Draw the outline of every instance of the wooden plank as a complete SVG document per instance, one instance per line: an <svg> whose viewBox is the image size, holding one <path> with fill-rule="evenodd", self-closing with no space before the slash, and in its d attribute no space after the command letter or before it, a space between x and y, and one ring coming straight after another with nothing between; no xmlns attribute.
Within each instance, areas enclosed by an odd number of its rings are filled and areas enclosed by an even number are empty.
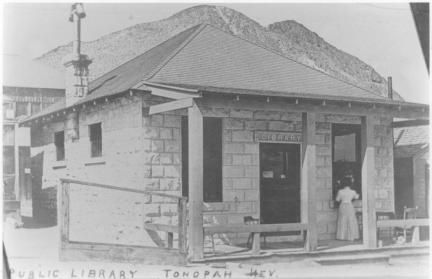
<svg viewBox="0 0 432 279"><path fill-rule="evenodd" d="M158 232L152 229L147 229L144 227L148 235L157 246L161 248L165 247L164 241L162 239L158 233Z"/></svg>
<svg viewBox="0 0 432 279"><path fill-rule="evenodd" d="M67 183L84 185L88 186L97 187L108 189L121 191L128 192L144 194L149 195L156 195L158 196L171 198L179 200L182 199L186 199L185 197L178 195L168 194L161 192L147 191L134 189L130 188L126 188L110 185L91 182L88 182L74 179L62 178L59 181Z"/></svg>
<svg viewBox="0 0 432 279"><path fill-rule="evenodd" d="M159 231L165 232L178 233L178 226L174 225L163 224L151 223L144 223L144 228L148 230Z"/></svg>
<svg viewBox="0 0 432 279"><path fill-rule="evenodd" d="M181 99L173 101L155 105L150 106L149 111L149 115L172 111L188 108L192 106L193 104L193 98L184 98L186 99Z"/></svg>
<svg viewBox="0 0 432 279"><path fill-rule="evenodd" d="M69 204L70 200L69 199L70 187L69 183L65 182L60 183L60 188L58 192L59 203L58 214L58 223L60 227L60 244L61 242L60 248L60 250L63 245L65 245L69 243L69 219L70 209Z"/></svg>
<svg viewBox="0 0 432 279"><path fill-rule="evenodd" d="M374 135L374 125L372 116L363 116L361 119L361 130L362 160L362 166L361 173L362 177L361 181L362 185L362 208L363 240L363 245L368 248L377 248L376 223L375 194L375 185L376 181L375 172L375 158Z"/></svg>
<svg viewBox="0 0 432 279"><path fill-rule="evenodd" d="M410 120L398 121L392 122L392 126L393 128L404 127L421 126L429 125L429 120L417 119L413 119L415 120Z"/></svg>
<svg viewBox="0 0 432 279"><path fill-rule="evenodd" d="M405 219L407 220L400 219L382 220L378 220L377 222L377 226L378 228L389 227L399 227L403 228L404 227L423 226L429 226L430 224L430 220L426 218L421 218L423 219Z"/></svg>
<svg viewBox="0 0 432 279"><path fill-rule="evenodd" d="M303 223L287 223L283 224L236 224L214 225L208 225L204 226L205 234L228 233L253 233L276 232L281 232L300 231L308 229L308 225Z"/></svg>
<svg viewBox="0 0 432 279"><path fill-rule="evenodd" d="M260 253L260 233L253 233L253 237L252 250L252 254L256 255Z"/></svg>
<svg viewBox="0 0 432 279"><path fill-rule="evenodd" d="M95 261L95 259L104 260L109 262L122 260L126 261L130 260L131 255L142 264L160 264L173 265L177 266L186 264L185 257L175 249L169 249L154 247L148 247L129 245L121 245L97 243L70 243L61 250L60 259L63 260L75 261L79 260L90 261Z"/></svg>
<svg viewBox="0 0 432 279"><path fill-rule="evenodd" d="M173 247L173 238L174 240L173 233L171 232L167 232L167 248L172 249Z"/></svg>
<svg viewBox="0 0 432 279"><path fill-rule="evenodd" d="M188 234L189 257L193 260L199 260L203 258L204 237L203 232L203 117L198 105L194 102L194 105L188 109L188 137L189 141L188 145L189 159L189 167L188 171L189 183L189 221Z"/></svg>
<svg viewBox="0 0 432 279"><path fill-rule="evenodd" d="M187 203L186 199L182 199L178 201L178 219L178 236L179 242L178 246L179 246L180 253L187 253L186 249L187 245L186 236L187 238Z"/></svg>
<svg viewBox="0 0 432 279"><path fill-rule="evenodd" d="M315 129L316 131L316 114L307 112L309 113L302 112L302 131L303 135L302 152L301 179L301 188L302 210L307 212L302 213L301 217L303 218L302 223L306 219L309 226L307 234L307 250L312 251L316 250L318 245L318 231L317 224L316 201L316 140Z"/></svg>
<svg viewBox="0 0 432 279"><path fill-rule="evenodd" d="M171 99L175 99L179 100L180 99L202 97L200 96L202 95L198 94L198 90L182 88L180 87L168 86L154 83L146 82L145 81L145 86L151 89L151 94L157 96L163 97Z"/></svg>

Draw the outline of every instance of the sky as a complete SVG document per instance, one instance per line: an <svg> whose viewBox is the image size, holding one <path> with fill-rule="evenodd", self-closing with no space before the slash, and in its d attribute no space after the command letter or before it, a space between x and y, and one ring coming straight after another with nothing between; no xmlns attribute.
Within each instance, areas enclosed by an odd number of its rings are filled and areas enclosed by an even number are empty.
<svg viewBox="0 0 432 279"><path fill-rule="evenodd" d="M265 26L274 22L286 20L295 20L314 32L336 47L357 57L372 66L384 77L393 76L393 88L401 94L407 101L429 103L429 79L411 13L407 3L358 3L329 4L323 3L316 4L308 3L303 4L285 3L234 3L227 2L219 4L236 10ZM72 25L68 20L70 4L64 3L9 3L3 5L3 55L30 58L35 58L60 45L67 44L72 38ZM105 3L84 3L87 17L83 23L82 40L87 41L94 40L102 36L136 24L163 19L186 8L196 5L195 3L137 3L127 4Z"/></svg>

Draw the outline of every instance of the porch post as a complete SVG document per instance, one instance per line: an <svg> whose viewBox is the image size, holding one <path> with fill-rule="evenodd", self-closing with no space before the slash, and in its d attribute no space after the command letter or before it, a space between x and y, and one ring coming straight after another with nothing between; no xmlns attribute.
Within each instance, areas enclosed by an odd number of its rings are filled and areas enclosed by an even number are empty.
<svg viewBox="0 0 432 279"><path fill-rule="evenodd" d="M307 240L306 249L312 251L317 249L318 235L316 209L316 195L315 191L316 181L316 138L315 134L316 126L315 127L316 119L316 113L302 112L302 154L301 177L301 209L302 211L301 216L302 222L308 222Z"/></svg>
<svg viewBox="0 0 432 279"><path fill-rule="evenodd" d="M203 253L204 240L203 231L203 215L202 211L203 205L203 117L201 111L194 100L192 107L188 108L188 134L189 144L188 142L189 166L188 172L189 178L189 213L188 236L188 241L189 245L188 252L188 257L193 260L203 259Z"/></svg>
<svg viewBox="0 0 432 279"><path fill-rule="evenodd" d="M363 245L368 248L376 248L377 244L376 233L377 233L376 222L375 195L375 171L375 156L374 137L373 133L374 131L373 120L371 116L363 116L361 119L361 134L362 156L362 166L361 170L362 174L362 208L363 238Z"/></svg>

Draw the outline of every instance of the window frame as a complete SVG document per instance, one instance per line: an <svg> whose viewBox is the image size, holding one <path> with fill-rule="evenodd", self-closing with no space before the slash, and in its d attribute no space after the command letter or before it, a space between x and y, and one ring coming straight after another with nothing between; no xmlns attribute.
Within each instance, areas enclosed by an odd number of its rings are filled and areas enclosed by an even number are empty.
<svg viewBox="0 0 432 279"><path fill-rule="evenodd" d="M103 145L102 126L102 122L96 122L98 123L89 124L88 127L89 138L90 146L90 157L93 158L99 158L103 156ZM96 132L100 133L98 138L96 133Z"/></svg>
<svg viewBox="0 0 432 279"><path fill-rule="evenodd" d="M54 133L54 144L56 148L56 161L65 161L66 157L65 150L65 133L63 129L62 131L58 131ZM62 140L59 140L58 136L60 136L61 134Z"/></svg>
<svg viewBox="0 0 432 279"><path fill-rule="evenodd" d="M361 172L362 161L361 148L361 124L333 123L331 125L331 156L332 178L332 189L333 199L335 199L338 191L337 178L335 177L338 170L336 170L335 165L335 137L338 135L335 135L335 130L339 127L345 129L351 129L355 135L355 154L356 160L350 163L354 166L349 169L354 168L353 172L354 182L352 189L356 191L359 195L359 199L363 198L362 197L361 185L362 181Z"/></svg>

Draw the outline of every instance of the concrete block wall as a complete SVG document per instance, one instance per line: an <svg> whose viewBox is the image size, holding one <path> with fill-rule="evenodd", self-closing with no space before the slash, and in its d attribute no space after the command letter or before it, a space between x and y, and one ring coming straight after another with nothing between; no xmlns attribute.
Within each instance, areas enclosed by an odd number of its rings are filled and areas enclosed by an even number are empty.
<svg viewBox="0 0 432 279"><path fill-rule="evenodd" d="M166 101L161 98L150 98L146 95L143 102L142 115L143 143L143 155L144 161L141 169L144 173L144 187L146 190L166 193L181 196L181 162L181 115L177 112L172 112L148 116L148 109L150 105ZM144 218L145 222L150 222L176 225L178 222L177 201L174 199L156 196L151 196L145 209L145 213Z"/></svg>
<svg viewBox="0 0 432 279"><path fill-rule="evenodd" d="M243 216L252 216L256 218L260 217L259 204L260 179L259 158L259 142L254 141L254 131L295 132L301 132L301 113L244 109L213 107L203 107L202 111L205 117L223 117L223 201L220 203L209 203L205 204L204 215L204 223L228 224L243 223ZM232 243L241 243L246 241L248 234L228 234L219 236L223 241Z"/></svg>
<svg viewBox="0 0 432 279"><path fill-rule="evenodd" d="M357 116L336 115L328 114L318 114L316 126L317 145L316 149L317 179L317 212L319 239L335 239L337 219L337 208L332 196L332 154L331 123L354 124L361 124L361 118ZM376 149L375 155L376 185L375 195L376 197L376 210L383 212L390 212L394 211L393 157L393 138L391 126L391 118L385 117L374 117L374 145ZM356 204L361 204L357 201Z"/></svg>
<svg viewBox="0 0 432 279"><path fill-rule="evenodd" d="M147 96L129 96L116 99L112 102L85 107L79 114L79 139L66 144L66 166L61 168L53 168L55 164L55 147L53 143L53 132L64 129L64 122L60 119L44 126L40 131L32 131L37 137L33 139L34 153L44 152L44 172L43 187L57 186L59 177L68 177L119 186L154 191L162 191L172 194L181 195L181 116L186 114L185 110L149 116L148 109L150 105L165 101L160 98L151 98ZM223 202L204 204L204 222L224 224L243 223L243 217L250 215L259 218L259 143L254 140L254 131L302 132L301 113L281 111L249 109L246 103L244 108L209 106L204 106L202 110L205 117L223 117ZM323 114L318 114L316 126L317 146L316 150L317 204L319 227L319 239L334 239L336 229L337 211L334 207L332 194L331 133L331 123L352 123L360 124L360 117ZM393 149L390 119L383 117L376 117L374 127L376 150L377 190L377 210L393 211ZM177 206L173 199L136 195L129 203L136 203L143 208L143 222L155 222L167 224L177 224ZM103 140L103 156L99 158L90 158L90 145L88 135L88 125L102 122ZM243 242L248 235L241 234L222 236L228 242ZM118 205L119 210L126 210L130 207L123 203ZM119 217L109 221L121 223L123 218ZM142 226L136 225L136 231L142 230ZM117 237L123 230L118 228ZM131 234L132 240L135 239L136 234Z"/></svg>
<svg viewBox="0 0 432 279"><path fill-rule="evenodd" d="M54 119L49 123L32 129L32 157L38 154L43 155L42 180L42 188L59 186L59 178L63 177L135 189L146 189L143 167L145 162L144 149L145 144L142 114L142 96L129 96L94 105L88 105L78 112L79 136L76 140L65 142L65 161L57 162L55 156L54 133L65 129L65 118ZM112 190L84 187L72 184L70 189L74 188L71 203L70 217L72 232L71 236L76 240L117 244L154 245L145 234L142 227L144 221L142 216L136 215L145 213L144 207L150 202L148 196L133 194ZM90 157L90 142L88 132L88 125L101 122L102 128L102 156L94 158ZM101 232L105 231L106 237L101 238Z"/></svg>

